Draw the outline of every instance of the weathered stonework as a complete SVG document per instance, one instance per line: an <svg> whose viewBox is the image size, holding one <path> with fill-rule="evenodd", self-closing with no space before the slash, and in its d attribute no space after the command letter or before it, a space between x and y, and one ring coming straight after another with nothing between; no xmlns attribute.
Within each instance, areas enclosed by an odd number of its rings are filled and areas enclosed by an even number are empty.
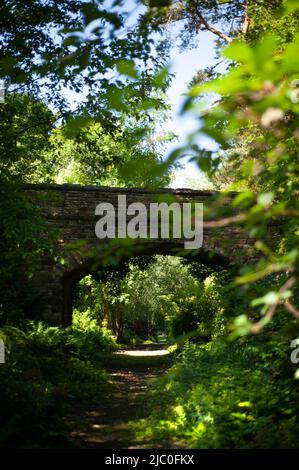
<svg viewBox="0 0 299 470"><path fill-rule="evenodd" d="M173 190L157 190L113 188L73 185L26 185L24 189L31 200L39 209L46 219L49 229L57 231L57 237L58 259L64 258L64 264L49 258L41 260L41 265L32 282L37 294L34 308L38 317L52 324L69 324L71 320L72 304L72 289L74 284L87 274L109 261L111 255L120 260L128 256L162 254L190 255L190 250L184 250L183 240L177 239L148 239L103 241L95 237L95 224L99 217L95 216L95 208L101 202L109 202L116 206L118 195L124 193L127 197L127 204L134 202L143 202L147 208L151 202L202 202L205 206L213 207L217 193L209 191L196 191L183 189ZM203 247L196 252L196 258L203 263L218 265L243 262L252 255L253 240L236 225L230 225L220 229L204 229L204 236ZM232 214L231 199L227 196L220 204L221 211L226 215Z"/></svg>

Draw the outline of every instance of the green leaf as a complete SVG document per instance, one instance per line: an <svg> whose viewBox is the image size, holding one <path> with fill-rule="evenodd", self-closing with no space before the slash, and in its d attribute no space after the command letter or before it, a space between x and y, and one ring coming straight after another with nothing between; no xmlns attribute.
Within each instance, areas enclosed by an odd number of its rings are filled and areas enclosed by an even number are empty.
<svg viewBox="0 0 299 470"><path fill-rule="evenodd" d="M251 306L255 307L255 306L263 304L268 305L270 306L279 301L279 297L280 299L278 292L270 291L272 292L268 292L265 296L255 299L251 302Z"/></svg>
<svg viewBox="0 0 299 470"><path fill-rule="evenodd" d="M243 336L248 334L250 330L252 325L246 314L243 314L236 317L233 324L234 335L232 336Z"/></svg>
<svg viewBox="0 0 299 470"><path fill-rule="evenodd" d="M133 60L120 60L122 61L118 61L116 65L118 72L125 75L135 79L139 78L138 77L138 72L136 69L135 64Z"/></svg>
<svg viewBox="0 0 299 470"><path fill-rule="evenodd" d="M249 408L253 405L249 402L251 401L245 401L243 402L239 402L238 405L240 407L245 407Z"/></svg>
<svg viewBox="0 0 299 470"><path fill-rule="evenodd" d="M251 191L247 190L248 191L245 191L236 196L233 201L233 206L245 205L243 204L245 203L251 203L254 197L253 193Z"/></svg>
<svg viewBox="0 0 299 470"><path fill-rule="evenodd" d="M265 207L269 206L272 202L274 198L274 193L271 191L263 193L261 193L258 197L258 204L264 207Z"/></svg>
<svg viewBox="0 0 299 470"><path fill-rule="evenodd" d="M198 164L201 170L205 172L205 173L209 173L211 169L211 157L207 156L206 156L198 159Z"/></svg>
<svg viewBox="0 0 299 470"><path fill-rule="evenodd" d="M247 44L240 42L235 42L230 45L230 46L226 48L223 54L228 58L229 58L237 62L244 63L244 64L253 63L254 59L254 54L252 49Z"/></svg>
<svg viewBox="0 0 299 470"><path fill-rule="evenodd" d="M299 7L298 0L285 0L283 4L284 9L287 14L294 12L298 10L299 10Z"/></svg>

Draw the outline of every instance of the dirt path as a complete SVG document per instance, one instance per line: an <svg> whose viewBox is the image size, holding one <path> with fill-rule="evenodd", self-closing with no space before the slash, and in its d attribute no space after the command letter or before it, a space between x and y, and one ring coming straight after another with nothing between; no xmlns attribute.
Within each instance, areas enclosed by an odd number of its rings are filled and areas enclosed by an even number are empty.
<svg viewBox="0 0 299 470"><path fill-rule="evenodd" d="M140 345L128 347L112 355L104 365L107 370L111 375L113 385L112 392L102 403L83 404L77 407L67 419L71 438L80 443L81 446L89 448L138 448L133 441L133 437L130 431L129 422L146 416L146 408L144 404L144 395L152 385L152 381L163 374L169 364L168 352L163 345Z"/></svg>

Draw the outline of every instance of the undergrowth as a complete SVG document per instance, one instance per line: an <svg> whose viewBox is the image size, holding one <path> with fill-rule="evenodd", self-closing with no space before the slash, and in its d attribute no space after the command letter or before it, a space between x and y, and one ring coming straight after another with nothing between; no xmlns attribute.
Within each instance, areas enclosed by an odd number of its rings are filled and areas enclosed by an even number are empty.
<svg viewBox="0 0 299 470"><path fill-rule="evenodd" d="M70 405L81 400L102 398L107 395L110 388L108 374L96 363L103 353L115 349L116 345L108 331L95 325L83 330L78 320L73 326L66 329L55 327L49 327L42 323L28 322L22 329L10 326L6 326L0 330L1 338L5 341L6 352L5 364L1 364L0 371L0 447L39 447L64 446L73 445L62 437L64 425L62 417Z"/></svg>
<svg viewBox="0 0 299 470"><path fill-rule="evenodd" d="M178 355L175 364L159 382L149 398L149 417L132 424L138 442L171 442L182 447L201 448L297 448L299 428L299 382L293 378L296 367L290 360L291 351L289 337L294 337L294 328L298 327L294 322L288 333L283 330L284 323L281 319L281 325L272 325L262 334L257 336L243 337L233 340L219 338L202 345L187 342Z"/></svg>

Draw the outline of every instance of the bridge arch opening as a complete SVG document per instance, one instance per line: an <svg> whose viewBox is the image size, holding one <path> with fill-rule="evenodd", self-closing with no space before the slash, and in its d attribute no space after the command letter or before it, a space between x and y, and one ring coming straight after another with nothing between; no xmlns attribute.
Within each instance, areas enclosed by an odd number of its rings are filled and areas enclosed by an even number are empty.
<svg viewBox="0 0 299 470"><path fill-rule="evenodd" d="M97 278L108 269L117 272L124 264L128 264L132 260L136 260L145 261L149 259L153 260L158 256L168 257L170 256L186 261L186 267L190 263L204 266L215 271L224 269L232 266L231 261L226 257L214 251L201 249L191 253L190 250L182 250L170 248L158 249L153 250L146 247L143 249L134 250L129 254L124 254L118 258L117 262L112 258L111 264L106 262L104 266L97 258L90 258L84 261L80 260L76 263L73 263L72 268L66 271L61 278L62 296L62 319L61 323L65 326L71 325L72 321L75 293L80 281L88 275L94 276Z"/></svg>

